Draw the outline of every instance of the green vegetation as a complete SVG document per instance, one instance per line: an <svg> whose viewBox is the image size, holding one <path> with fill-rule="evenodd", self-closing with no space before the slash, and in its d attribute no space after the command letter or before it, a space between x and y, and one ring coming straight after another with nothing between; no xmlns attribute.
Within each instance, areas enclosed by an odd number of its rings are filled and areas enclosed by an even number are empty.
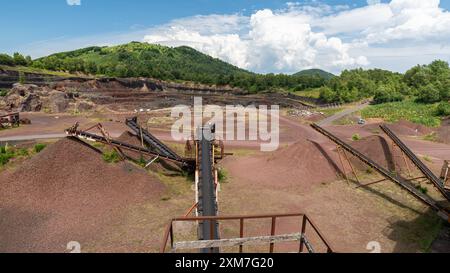
<svg viewBox="0 0 450 273"><path fill-rule="evenodd" d="M37 153L39 153L46 148L47 145L45 144L36 144L34 147L34 151Z"/></svg>
<svg viewBox="0 0 450 273"><path fill-rule="evenodd" d="M0 54L0 65L15 66L28 66L32 64L32 61L30 56L25 57L19 53L14 53L12 57L6 54Z"/></svg>
<svg viewBox="0 0 450 273"><path fill-rule="evenodd" d="M401 74L379 69L366 70L360 69L353 70L344 70L339 77L332 78L321 90L320 98L327 102L338 102L345 103L357 101L366 98L376 97L376 99L386 92L404 93L408 90L406 84L402 82L402 76ZM378 98L380 102L384 99Z"/></svg>
<svg viewBox="0 0 450 273"><path fill-rule="evenodd" d="M5 146L0 146L0 166L3 166L7 164L11 158L13 158L15 154L12 150Z"/></svg>
<svg viewBox="0 0 450 273"><path fill-rule="evenodd" d="M435 115L440 116L449 116L450 114L450 103L448 102L442 102L437 105Z"/></svg>
<svg viewBox="0 0 450 273"><path fill-rule="evenodd" d="M352 140L354 141L358 141L362 139L360 135L359 134L355 134L352 136Z"/></svg>
<svg viewBox="0 0 450 273"><path fill-rule="evenodd" d="M0 65L0 69L1 69L20 72L27 73L43 74L51 76L70 77L74 77L75 75L66 72L52 71L44 69L34 67L30 66L29 67L25 66L14 66Z"/></svg>
<svg viewBox="0 0 450 273"><path fill-rule="evenodd" d="M420 186L422 185L417 185L416 188L418 190L424 194L427 194L428 192L428 188L424 187Z"/></svg>
<svg viewBox="0 0 450 273"><path fill-rule="evenodd" d="M163 80L178 81L191 81L205 84L228 85L241 88L251 92L256 92L267 90L288 89L297 91L320 87L326 83L327 79L318 74L309 75L294 75L272 74L262 75L249 72L199 52L189 47L183 46L174 48L146 43L133 42L124 45L109 47L90 47L68 52L59 53L35 60L29 65L35 68L73 73L78 72L94 75L103 75L115 77L151 77ZM11 65L10 61L5 63L7 65Z"/></svg>
<svg viewBox="0 0 450 273"><path fill-rule="evenodd" d="M299 96L308 97L318 99L320 98L320 88L317 88L313 89L297 91L293 91L292 93Z"/></svg>
<svg viewBox="0 0 450 273"><path fill-rule="evenodd" d="M225 169L221 168L219 168L218 171L218 178L219 182L223 183L227 181L228 177L228 173Z"/></svg>
<svg viewBox="0 0 450 273"><path fill-rule="evenodd" d="M359 69L343 71L339 77L333 77L321 91L321 98L326 101L331 102L350 102L373 97L375 103L380 103L400 101L412 96L416 101L424 103L433 103L443 101L448 101L450 98L450 68L448 62L437 60L428 65L416 66L409 70L403 75L402 74L378 69L366 70Z"/></svg>
<svg viewBox="0 0 450 273"><path fill-rule="evenodd" d="M294 76L318 76L327 80L329 80L334 77L335 77L335 75L326 71L319 69L307 69L294 74Z"/></svg>
<svg viewBox="0 0 450 273"><path fill-rule="evenodd" d="M434 142L437 141L437 136L436 132L433 132L423 137L423 140L430 141Z"/></svg>
<svg viewBox="0 0 450 273"><path fill-rule="evenodd" d="M103 156L102 156L104 161L108 163L117 163L121 161L121 160L120 156L116 150L111 150L113 151L104 151Z"/></svg>
<svg viewBox="0 0 450 273"><path fill-rule="evenodd" d="M423 157L422 155L423 160L424 160L428 162L432 163L433 161L428 155L424 155Z"/></svg>
<svg viewBox="0 0 450 273"><path fill-rule="evenodd" d="M414 100L407 100L402 102L395 102L387 103L376 105L371 106L365 109L361 112L363 118L381 118L389 122L396 122L400 120L407 120L416 123L425 125L431 127L438 127L441 122L441 118L438 114L437 108L439 104L425 104L413 101Z"/></svg>
<svg viewBox="0 0 450 273"><path fill-rule="evenodd" d="M29 152L27 149L21 148L20 149L12 147L6 146L0 146L0 166L3 166L7 164L11 159L19 157L25 157L29 156Z"/></svg>
<svg viewBox="0 0 450 273"><path fill-rule="evenodd" d="M344 110L343 108L319 108L321 109L317 109L317 111L322 113L327 117L331 116L335 114Z"/></svg>
<svg viewBox="0 0 450 273"><path fill-rule="evenodd" d="M7 96L8 92L8 90L2 89L0 89L0 97L4 97Z"/></svg>

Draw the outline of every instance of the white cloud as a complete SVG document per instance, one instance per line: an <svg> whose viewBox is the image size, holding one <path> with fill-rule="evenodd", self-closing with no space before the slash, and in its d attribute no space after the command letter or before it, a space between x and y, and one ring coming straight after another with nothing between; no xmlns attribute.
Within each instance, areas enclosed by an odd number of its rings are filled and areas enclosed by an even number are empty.
<svg viewBox="0 0 450 273"><path fill-rule="evenodd" d="M367 4L370 5L376 5L381 3L381 0L367 0Z"/></svg>
<svg viewBox="0 0 450 273"><path fill-rule="evenodd" d="M311 23L312 17L305 12L305 6L297 7L290 3L287 10L275 11L267 9L257 11L250 16L234 15L218 15L195 17L177 20L163 26L150 30L149 34L145 36L144 41L172 46L187 45L203 52L231 63L242 68L260 72L295 72L303 68L318 67L335 71L344 68L369 64L365 56L353 56L348 52L350 46L337 37L328 37L324 33L312 31ZM326 8L322 6L315 12L323 13Z"/></svg>
<svg viewBox="0 0 450 273"><path fill-rule="evenodd" d="M442 10L439 6L440 0L429 0L425 1L413 0L393 0L388 4L383 4L383 6L389 7L392 13L392 16L386 23L379 26L374 26L367 34L366 40L370 43L386 43L392 41L400 41L404 40L423 41L433 39L438 42L447 43L450 38L450 12Z"/></svg>
<svg viewBox="0 0 450 273"><path fill-rule="evenodd" d="M66 0L67 4L71 6L80 6L81 4L81 0Z"/></svg>

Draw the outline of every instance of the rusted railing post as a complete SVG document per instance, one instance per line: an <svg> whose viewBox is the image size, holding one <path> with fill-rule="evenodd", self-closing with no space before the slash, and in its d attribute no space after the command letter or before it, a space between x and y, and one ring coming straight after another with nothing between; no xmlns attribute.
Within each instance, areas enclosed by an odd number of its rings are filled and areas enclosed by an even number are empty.
<svg viewBox="0 0 450 273"><path fill-rule="evenodd" d="M274 236L275 235L276 227L276 217L272 217L271 232L271 236ZM270 246L270 253L273 253L274 251L274 243L271 243Z"/></svg>
<svg viewBox="0 0 450 273"><path fill-rule="evenodd" d="M173 249L174 240L173 229L173 222L171 222L170 227L170 241L171 249Z"/></svg>
<svg viewBox="0 0 450 273"><path fill-rule="evenodd" d="M244 218L241 218L240 221L240 238L243 238L244 236ZM240 245L239 248L239 253L243 253L243 245Z"/></svg>
<svg viewBox="0 0 450 273"><path fill-rule="evenodd" d="M305 235L306 231L307 217L306 215L303 215L302 224L301 234L300 243L299 253L303 253L304 247L304 239L303 239Z"/></svg>

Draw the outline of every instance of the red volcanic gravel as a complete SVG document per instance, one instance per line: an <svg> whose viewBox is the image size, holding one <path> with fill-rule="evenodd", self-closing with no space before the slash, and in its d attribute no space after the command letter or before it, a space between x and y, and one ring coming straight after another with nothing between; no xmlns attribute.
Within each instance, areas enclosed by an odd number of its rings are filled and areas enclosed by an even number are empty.
<svg viewBox="0 0 450 273"><path fill-rule="evenodd" d="M68 138L51 145L13 171L8 171L0 175L0 252L64 252L69 241L88 242L96 238L101 231L119 214L130 206L143 202L155 200L165 191L165 187L153 177L148 175L146 171L126 162L111 164L106 163L98 151L76 139Z"/></svg>
<svg viewBox="0 0 450 273"><path fill-rule="evenodd" d="M364 138L358 141L354 141L350 143L351 146L369 158L383 167L389 170L393 171L401 169L405 170L406 166L404 160L400 151L398 147L392 150L392 141L388 140L381 136L374 135L369 137ZM351 158L352 163L359 168L364 170L369 167L356 158Z"/></svg>

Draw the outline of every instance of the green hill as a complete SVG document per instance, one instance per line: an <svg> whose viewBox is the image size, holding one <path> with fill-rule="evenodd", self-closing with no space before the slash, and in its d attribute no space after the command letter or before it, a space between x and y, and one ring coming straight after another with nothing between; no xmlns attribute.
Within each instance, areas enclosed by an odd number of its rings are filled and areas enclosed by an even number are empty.
<svg viewBox="0 0 450 273"><path fill-rule="evenodd" d="M293 75L296 76L312 76L317 75L325 79L325 80L329 80L334 77L335 77L335 75L326 71L319 69L310 69L306 70L303 70Z"/></svg>
<svg viewBox="0 0 450 273"><path fill-rule="evenodd" d="M290 89L294 88L301 90L323 86L326 80L316 76L303 75L295 76L280 74L271 74L263 75L250 72L207 55L187 46L175 47L175 48L152 44L135 42L123 45L108 47L90 47L72 51L55 54L34 60L30 66L37 68L55 71L79 72L87 74L116 77L150 77L163 80L174 81L188 81L206 84L227 85L244 89L253 92L267 90Z"/></svg>
<svg viewBox="0 0 450 273"><path fill-rule="evenodd" d="M128 44L110 47L90 47L73 51L54 54L49 56L34 60L33 66L50 70L60 70L72 72L80 72L117 77L151 77L166 80L180 80L193 81L207 83L215 83L221 77L240 75L251 75L253 74L222 61L199 52L189 47L184 46L174 48L151 44L134 42Z"/></svg>

